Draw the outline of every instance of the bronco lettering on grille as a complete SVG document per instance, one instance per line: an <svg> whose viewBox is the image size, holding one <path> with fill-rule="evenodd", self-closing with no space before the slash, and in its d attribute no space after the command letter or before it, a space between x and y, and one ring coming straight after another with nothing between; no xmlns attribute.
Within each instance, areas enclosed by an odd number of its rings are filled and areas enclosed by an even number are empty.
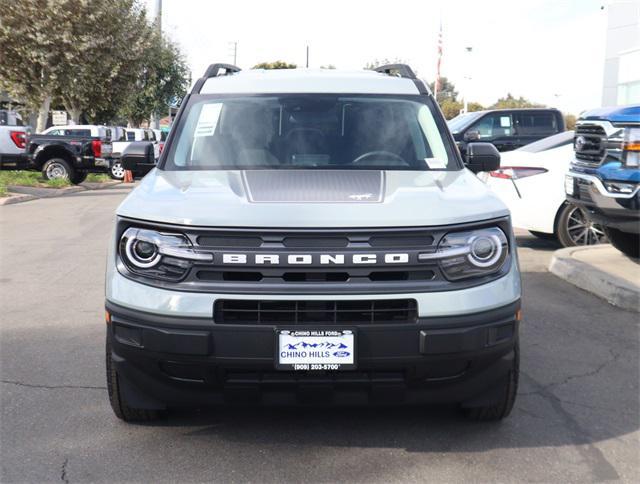
<svg viewBox="0 0 640 484"><path fill-rule="evenodd" d="M349 255L341 254L256 254L252 255L236 253L226 253L222 255L222 264L278 265L282 264L297 265L342 265L349 263L356 265L359 264L409 264L409 254L405 253L391 253L383 254L361 253Z"/></svg>

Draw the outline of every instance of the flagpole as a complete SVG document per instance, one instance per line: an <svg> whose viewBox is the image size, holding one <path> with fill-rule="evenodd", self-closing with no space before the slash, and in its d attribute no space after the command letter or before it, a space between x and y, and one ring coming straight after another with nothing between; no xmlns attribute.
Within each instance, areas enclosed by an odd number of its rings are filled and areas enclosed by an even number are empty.
<svg viewBox="0 0 640 484"><path fill-rule="evenodd" d="M437 67L436 78L434 84L434 97L437 102L437 95L440 89L440 76L441 62L443 50L442 33L442 18L440 18L440 22L438 38L437 51L438 55L437 62Z"/></svg>

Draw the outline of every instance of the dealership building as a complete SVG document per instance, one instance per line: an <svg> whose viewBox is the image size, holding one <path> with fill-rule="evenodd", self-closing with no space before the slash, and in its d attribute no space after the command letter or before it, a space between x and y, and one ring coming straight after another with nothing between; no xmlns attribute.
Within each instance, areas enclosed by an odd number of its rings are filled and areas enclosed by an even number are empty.
<svg viewBox="0 0 640 484"><path fill-rule="evenodd" d="M613 1L607 6L608 14L602 100L602 106L608 106L634 104L640 104L640 3L636 0L622 0L620 1Z"/></svg>

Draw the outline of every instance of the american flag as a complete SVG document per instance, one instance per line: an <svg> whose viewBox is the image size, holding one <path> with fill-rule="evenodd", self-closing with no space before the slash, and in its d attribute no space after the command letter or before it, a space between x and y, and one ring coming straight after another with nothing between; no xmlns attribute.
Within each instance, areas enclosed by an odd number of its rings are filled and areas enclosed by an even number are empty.
<svg viewBox="0 0 640 484"><path fill-rule="evenodd" d="M437 49L438 54L437 63L437 69L435 82L434 87L434 96L437 100L437 94L440 89L440 72L442 55L443 51L442 32L442 21L440 21L440 25L439 29Z"/></svg>

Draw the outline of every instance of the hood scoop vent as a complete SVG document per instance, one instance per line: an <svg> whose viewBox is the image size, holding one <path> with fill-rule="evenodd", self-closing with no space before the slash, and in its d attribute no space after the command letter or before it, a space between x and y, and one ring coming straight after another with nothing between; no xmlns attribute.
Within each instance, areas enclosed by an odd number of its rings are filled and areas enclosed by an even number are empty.
<svg viewBox="0 0 640 484"><path fill-rule="evenodd" d="M285 203L306 202L329 203L379 203L383 201L384 193L384 172L376 170L309 170L248 170L243 172L243 181L250 201L256 203Z"/></svg>

